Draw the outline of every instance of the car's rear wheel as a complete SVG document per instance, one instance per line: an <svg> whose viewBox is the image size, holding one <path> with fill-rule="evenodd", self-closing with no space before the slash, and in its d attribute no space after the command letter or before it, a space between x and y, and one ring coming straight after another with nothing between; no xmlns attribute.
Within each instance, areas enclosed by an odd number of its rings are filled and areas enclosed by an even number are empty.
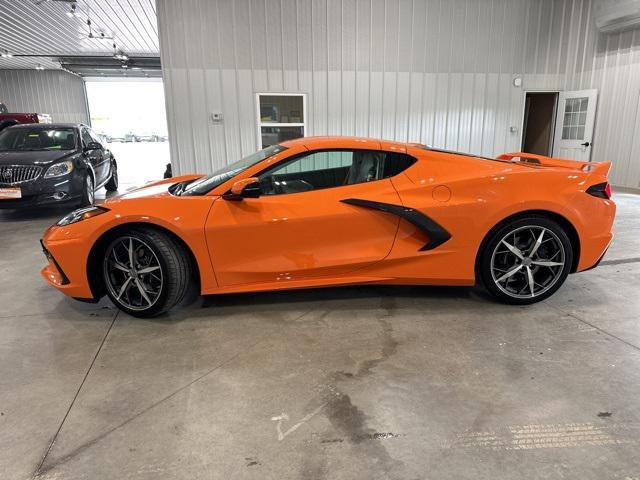
<svg viewBox="0 0 640 480"><path fill-rule="evenodd" d="M566 279L570 271L573 259L573 249L567 233L557 222L542 216L532 215L506 223L490 233L481 253L478 273L483 285L492 295L502 302L512 304L531 304L545 299L557 291Z"/></svg>
<svg viewBox="0 0 640 480"><path fill-rule="evenodd" d="M159 315L169 310L182 300L189 286L191 275L190 259L182 246L165 233L152 229L140 228L121 233L110 242L105 251L103 262L103 278L108 295L113 303L128 314L139 317L150 317Z"/></svg>

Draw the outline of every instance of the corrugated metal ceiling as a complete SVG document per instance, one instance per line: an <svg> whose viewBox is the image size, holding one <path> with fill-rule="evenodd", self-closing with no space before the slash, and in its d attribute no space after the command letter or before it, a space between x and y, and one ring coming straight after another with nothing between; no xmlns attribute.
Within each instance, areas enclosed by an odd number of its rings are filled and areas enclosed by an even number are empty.
<svg viewBox="0 0 640 480"><path fill-rule="evenodd" d="M79 0L75 2L68 0L0 0L0 53L9 52L13 57L0 57L0 69L15 69L34 68L39 64L46 68L60 68L59 57L72 56L113 56L113 43L130 57L159 57L159 48L155 0ZM72 16L68 15L74 4L76 13ZM91 26L87 25L87 19L91 19ZM99 39L101 36L114 38ZM94 38L90 38L90 30Z"/></svg>

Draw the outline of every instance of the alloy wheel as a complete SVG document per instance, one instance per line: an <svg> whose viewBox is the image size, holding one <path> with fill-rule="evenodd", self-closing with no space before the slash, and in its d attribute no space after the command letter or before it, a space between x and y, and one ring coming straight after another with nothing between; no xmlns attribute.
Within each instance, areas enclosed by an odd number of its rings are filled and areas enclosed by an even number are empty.
<svg viewBox="0 0 640 480"><path fill-rule="evenodd" d="M106 284L114 300L130 310L141 311L151 308L158 300L162 291L163 283L163 272L157 255L149 245L140 239L130 236L120 237L110 244L105 255L103 268Z"/></svg>
<svg viewBox="0 0 640 480"><path fill-rule="evenodd" d="M566 261L565 249L559 238L551 229L536 225L530 225L517 228L504 235L494 249L491 259L491 275L496 286L503 292L513 298L533 298L541 295L553 287L562 275Z"/></svg>

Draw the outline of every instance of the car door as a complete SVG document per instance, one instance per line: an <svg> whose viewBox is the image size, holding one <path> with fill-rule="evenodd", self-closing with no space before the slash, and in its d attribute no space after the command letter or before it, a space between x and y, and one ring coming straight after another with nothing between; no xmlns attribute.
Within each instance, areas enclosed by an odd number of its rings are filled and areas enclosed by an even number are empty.
<svg viewBox="0 0 640 480"><path fill-rule="evenodd" d="M99 148L94 150L86 150L84 154L92 168L95 176L95 186L97 187L103 183L105 179L105 175L103 163L103 157L102 152ZM89 144L94 142L94 140L90 134L88 127L82 127L81 131L82 145L84 150Z"/></svg>
<svg viewBox="0 0 640 480"><path fill-rule="evenodd" d="M92 130L93 129L88 128L89 133L93 141L103 146L100 150L100 157L101 159L100 168L102 172L102 180L100 183L106 182L110 178L111 172L111 154L109 150L104 147L104 140Z"/></svg>
<svg viewBox="0 0 640 480"><path fill-rule="evenodd" d="M81 127L80 131L82 147L84 151L84 155L91 168L93 171L95 178L95 187L101 184L103 174L100 170L101 164L101 153L97 150L85 150L88 146L93 140L86 127Z"/></svg>
<svg viewBox="0 0 640 480"><path fill-rule="evenodd" d="M383 178L382 161L385 155L382 151L332 150L307 152L281 161L259 175L263 195L257 198L244 198L238 201L221 198L215 201L206 224L207 240L217 279L221 287L253 283L288 282L318 277L328 277L349 274L384 259L391 250L399 224L397 216L379 210L364 208L344 201L358 199L385 204L401 204L400 199L389 178Z"/></svg>

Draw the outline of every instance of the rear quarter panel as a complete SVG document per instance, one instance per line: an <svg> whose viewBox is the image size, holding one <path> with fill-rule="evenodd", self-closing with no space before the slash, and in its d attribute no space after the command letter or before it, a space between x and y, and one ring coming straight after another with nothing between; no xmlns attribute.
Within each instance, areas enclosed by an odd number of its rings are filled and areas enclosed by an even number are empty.
<svg viewBox="0 0 640 480"><path fill-rule="evenodd" d="M493 227L509 216L531 210L549 211L562 216L574 226L582 243L597 231L607 231L608 214L597 207L603 201L585 194L588 174L564 169L544 169L411 148L409 153L421 159L404 173L393 178L393 183L399 193L404 205L420 210L444 227L451 235L451 239L434 250L422 252L416 256L416 252L425 241L423 234L406 222L402 222L396 242L388 261L390 275L401 274L426 278L432 283L471 284L475 282L475 260L482 241ZM598 225L589 225L590 210L605 219Z"/></svg>

